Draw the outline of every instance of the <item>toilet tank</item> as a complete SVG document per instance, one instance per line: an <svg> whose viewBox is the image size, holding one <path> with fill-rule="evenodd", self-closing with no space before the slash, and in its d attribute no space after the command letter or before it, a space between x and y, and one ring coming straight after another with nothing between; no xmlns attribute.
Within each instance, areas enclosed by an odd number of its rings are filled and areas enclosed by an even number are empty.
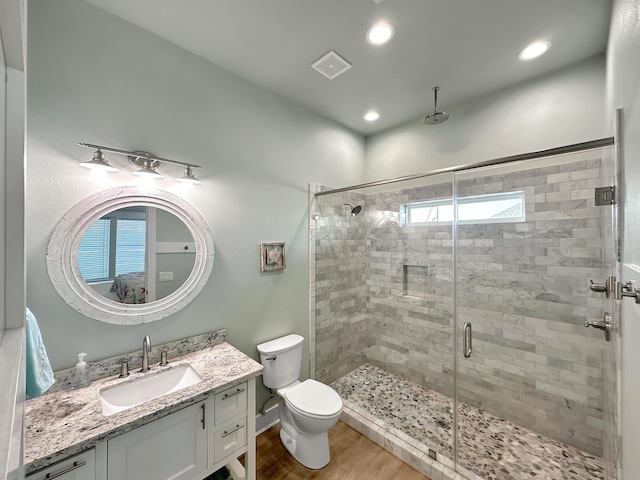
<svg viewBox="0 0 640 480"><path fill-rule="evenodd" d="M298 379L300 375L303 337L296 334L291 334L257 345L261 362L264 367L263 378L264 385L269 388L276 389L283 387L292 383Z"/></svg>

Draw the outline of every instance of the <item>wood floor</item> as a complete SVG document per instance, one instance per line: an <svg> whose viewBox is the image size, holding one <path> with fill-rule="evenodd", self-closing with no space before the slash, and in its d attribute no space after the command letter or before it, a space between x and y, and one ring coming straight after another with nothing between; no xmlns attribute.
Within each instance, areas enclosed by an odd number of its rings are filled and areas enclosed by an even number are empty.
<svg viewBox="0 0 640 480"><path fill-rule="evenodd" d="M290 456L279 439L280 425L278 424L257 437L257 480L287 480L310 479L333 480L429 480L429 479L344 423L340 422L329 431L331 461L328 466L320 470L307 469Z"/></svg>

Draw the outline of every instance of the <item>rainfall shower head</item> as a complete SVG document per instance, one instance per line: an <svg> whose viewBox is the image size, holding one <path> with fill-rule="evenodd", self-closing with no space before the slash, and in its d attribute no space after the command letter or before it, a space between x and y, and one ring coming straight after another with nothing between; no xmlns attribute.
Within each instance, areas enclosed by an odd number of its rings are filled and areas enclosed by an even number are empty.
<svg viewBox="0 0 640 480"><path fill-rule="evenodd" d="M350 204L346 203L345 202L344 207L348 207L351 208L351 213L350 211L351 216L355 216L359 214L361 212L362 208L361 206L353 206Z"/></svg>
<svg viewBox="0 0 640 480"><path fill-rule="evenodd" d="M430 125L434 125L438 124L443 123L449 119L449 115L444 112L439 112L437 108L437 92L439 91L439 87L437 86L432 89L434 93L434 112L425 116L423 119L423 123Z"/></svg>

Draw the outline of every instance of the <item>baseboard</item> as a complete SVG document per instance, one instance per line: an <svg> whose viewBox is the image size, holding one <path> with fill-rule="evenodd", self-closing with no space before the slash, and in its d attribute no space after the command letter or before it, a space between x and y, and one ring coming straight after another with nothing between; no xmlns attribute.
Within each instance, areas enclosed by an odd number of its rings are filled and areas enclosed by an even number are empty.
<svg viewBox="0 0 640 480"><path fill-rule="evenodd" d="M260 414L256 415L256 436L262 433L278 423L280 420L278 414L278 405L276 404L266 410L266 415Z"/></svg>

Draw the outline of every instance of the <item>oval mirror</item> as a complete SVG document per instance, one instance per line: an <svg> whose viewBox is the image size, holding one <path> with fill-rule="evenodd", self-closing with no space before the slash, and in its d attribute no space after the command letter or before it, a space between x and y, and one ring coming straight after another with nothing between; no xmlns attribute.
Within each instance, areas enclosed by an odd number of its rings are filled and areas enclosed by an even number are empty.
<svg viewBox="0 0 640 480"><path fill-rule="evenodd" d="M204 286L212 269L214 254L213 240L205 220L190 204L168 192L131 187L123 187L100 192L75 205L58 223L51 236L47 252L47 265L49 276L56 290L67 303L84 315L107 323L130 325L154 321L172 314L190 302Z"/></svg>

